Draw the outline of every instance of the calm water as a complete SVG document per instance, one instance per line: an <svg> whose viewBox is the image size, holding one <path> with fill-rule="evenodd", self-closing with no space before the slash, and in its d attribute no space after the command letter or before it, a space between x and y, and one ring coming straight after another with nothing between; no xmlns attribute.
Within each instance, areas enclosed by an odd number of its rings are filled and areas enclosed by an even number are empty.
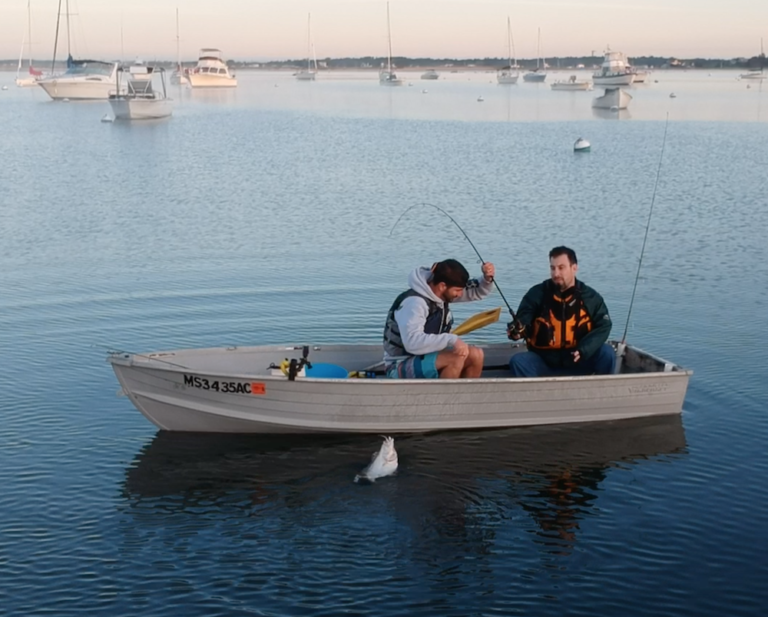
<svg viewBox="0 0 768 617"><path fill-rule="evenodd" d="M373 75L343 74L312 84L294 83L288 74L243 74L241 87L231 92L174 92L178 105L170 121L130 125L98 121L110 110L106 103L51 103L42 91L16 90L10 72L0 75L0 145L0 614L236 615L359 614L394 615L758 615L764 613L766 566L768 397L763 334L768 328L766 230L768 226L768 92L735 80L736 73L658 73L634 94L629 112L603 118L589 108L593 93L558 93L528 84L500 89L487 73L448 74L444 80L395 89L379 88ZM554 244L571 244L579 254L582 278L603 292L621 338L655 180L667 113L669 124L653 218L628 340L694 370L682 418L627 423L401 437L399 475L363 487L351 481L378 445L379 437L278 439L160 434L127 402L104 358L108 348L135 351L236 344L378 341L385 311L413 266L452 256L478 270L472 249L448 220L429 208L414 209L390 235L393 222L406 208L426 201L443 207L460 222L486 259L497 263L499 285L515 307L525 289L548 276L546 253ZM475 341L503 340L503 323L472 334ZM591 154L574 156L571 145L581 135L593 143ZM502 304L497 296L458 316Z"/></svg>

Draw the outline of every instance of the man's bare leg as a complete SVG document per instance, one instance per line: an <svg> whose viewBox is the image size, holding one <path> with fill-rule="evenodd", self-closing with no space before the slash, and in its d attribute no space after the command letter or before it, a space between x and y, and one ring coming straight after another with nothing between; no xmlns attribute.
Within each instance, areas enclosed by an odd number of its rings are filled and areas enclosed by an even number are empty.
<svg viewBox="0 0 768 617"><path fill-rule="evenodd" d="M441 379L456 379L461 377L468 355L461 355L455 351L445 350L438 353L436 360L435 365Z"/></svg>
<svg viewBox="0 0 768 617"><path fill-rule="evenodd" d="M481 348L470 346L469 349L469 354L466 359L462 370L460 374L461 378L478 378L481 376L484 362L484 353Z"/></svg>

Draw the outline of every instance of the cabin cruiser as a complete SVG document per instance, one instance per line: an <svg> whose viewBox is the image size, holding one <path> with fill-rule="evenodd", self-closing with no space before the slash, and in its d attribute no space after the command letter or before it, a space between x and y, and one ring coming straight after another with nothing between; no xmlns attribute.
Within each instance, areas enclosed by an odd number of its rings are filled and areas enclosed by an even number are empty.
<svg viewBox="0 0 768 617"><path fill-rule="evenodd" d="M74 60L70 54L67 61L67 71L60 75L55 75L38 80L37 84L54 100L88 100L109 99L110 92L114 92L118 62L107 62L95 60Z"/></svg>
<svg viewBox="0 0 768 617"><path fill-rule="evenodd" d="M629 68L623 53L619 52L607 51L600 69L593 74L593 82L595 86L626 86L633 83L635 75L633 71Z"/></svg>
<svg viewBox="0 0 768 617"><path fill-rule="evenodd" d="M200 52L197 65L187 73L187 77L192 88L227 87L237 87L237 80L233 74L231 74L227 65L224 61L220 50L212 48L202 48Z"/></svg>

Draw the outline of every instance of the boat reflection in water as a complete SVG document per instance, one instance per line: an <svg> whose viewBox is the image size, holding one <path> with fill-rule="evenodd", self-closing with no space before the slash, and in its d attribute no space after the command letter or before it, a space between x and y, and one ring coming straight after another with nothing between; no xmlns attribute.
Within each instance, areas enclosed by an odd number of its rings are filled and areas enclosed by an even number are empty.
<svg viewBox="0 0 768 617"><path fill-rule="evenodd" d="M458 539L483 552L494 543L495 530L507 529L506 533L532 533L545 552L567 553L576 541L582 519L599 515L595 504L602 490L600 486L613 468L641 464L649 458L684 453L686 444L680 415L580 425L541 426L482 432L456 432L396 437L400 465L397 475L365 487L353 483L353 477L367 464L380 439L369 436L263 436L159 432L138 454L126 471L123 493L139 531L143 523L171 534L173 525L182 525L182 529L225 526L238 519L252 537L270 538L278 528L283 542L299 541L301 529L344 530L361 525L373 535L393 526L412 530L409 546L424 545L424 550L440 551L445 542Z"/></svg>

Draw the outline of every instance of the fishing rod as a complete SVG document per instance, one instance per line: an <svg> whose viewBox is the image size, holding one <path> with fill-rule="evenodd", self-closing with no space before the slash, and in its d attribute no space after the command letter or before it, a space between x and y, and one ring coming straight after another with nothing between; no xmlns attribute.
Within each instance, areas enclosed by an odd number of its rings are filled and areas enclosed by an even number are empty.
<svg viewBox="0 0 768 617"><path fill-rule="evenodd" d="M659 183L661 167L664 153L668 127L669 113L667 111L661 150L655 181L650 208L639 260L631 298L625 327L621 342L621 345L625 343L629 325L630 318L635 297L638 284L641 267L648 236Z"/></svg>
<svg viewBox="0 0 768 617"><path fill-rule="evenodd" d="M480 260L482 264L486 263L476 247L467 234L458 223L450 214L440 207L430 203L422 202L423 203L411 206L402 213L393 226L389 234L390 238L395 228L402 218L411 210L421 205L429 206L437 210L450 219L461 232L468 242ZM494 276L492 282L506 305L510 314L514 320L517 320L516 314L511 307L497 283Z"/></svg>

